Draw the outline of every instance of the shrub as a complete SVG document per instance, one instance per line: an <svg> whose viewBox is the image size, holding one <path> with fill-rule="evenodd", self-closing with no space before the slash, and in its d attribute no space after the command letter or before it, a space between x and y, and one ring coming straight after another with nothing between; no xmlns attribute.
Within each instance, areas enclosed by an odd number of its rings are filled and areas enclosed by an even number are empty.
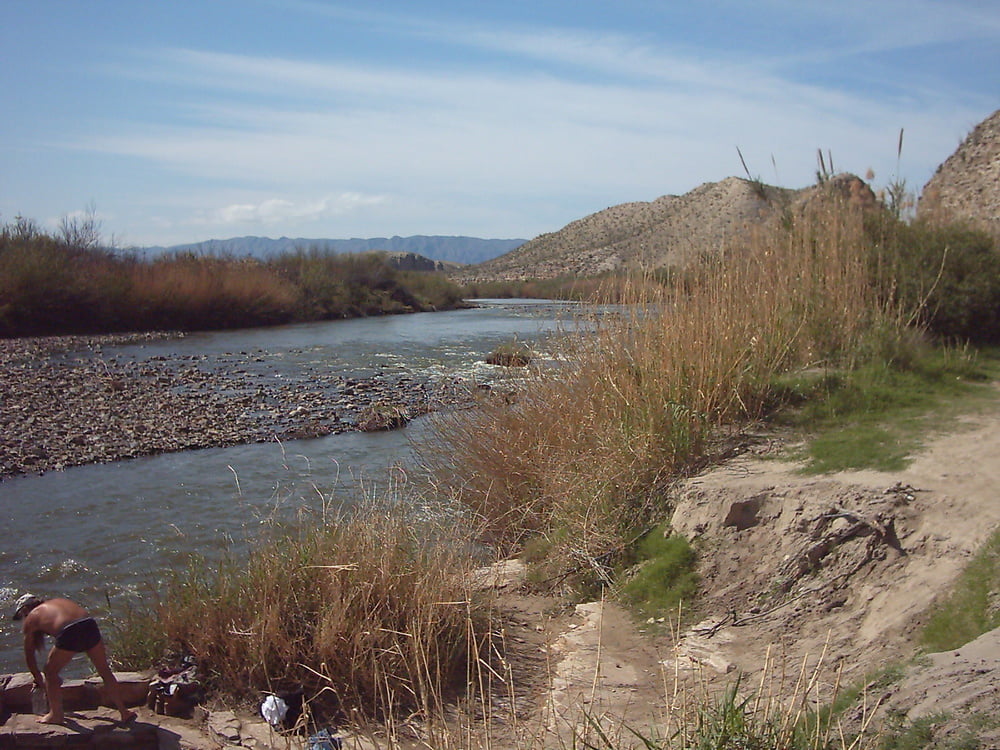
<svg viewBox="0 0 1000 750"><path fill-rule="evenodd" d="M506 367L524 367L531 363L532 357L532 353L529 347L516 341L507 342L495 348L487 357L485 361L488 364Z"/></svg>
<svg viewBox="0 0 1000 750"><path fill-rule="evenodd" d="M911 321L944 338L983 343L997 343L1000 339L1000 256L990 235L958 224L937 226L922 222L906 224L884 216L869 219L868 230L873 246L873 269L886 299L890 299L908 313Z"/></svg>
<svg viewBox="0 0 1000 750"><path fill-rule="evenodd" d="M312 250L289 253L266 264L251 258L201 256L187 252L147 259L127 256L101 247L95 222L63 221L60 239L44 234L34 222L20 217L0 229L0 336L12 336L164 329L200 330L280 324L290 322L450 308L461 304L458 288L438 273L401 273L390 267L381 254L337 255Z"/></svg>
<svg viewBox="0 0 1000 750"><path fill-rule="evenodd" d="M278 274L301 290L300 318L305 319L325 319L445 309L457 306L462 301L457 287L439 274L426 272L403 272L391 267L382 253L338 254L313 249L287 253L272 260L269 265Z"/></svg>
<svg viewBox="0 0 1000 750"><path fill-rule="evenodd" d="M138 328L175 328L187 330L219 329L289 322L294 319L299 293L295 287L277 276L273 271L255 261L179 254L133 264L129 267L132 295L130 302L135 314L134 322Z"/></svg>

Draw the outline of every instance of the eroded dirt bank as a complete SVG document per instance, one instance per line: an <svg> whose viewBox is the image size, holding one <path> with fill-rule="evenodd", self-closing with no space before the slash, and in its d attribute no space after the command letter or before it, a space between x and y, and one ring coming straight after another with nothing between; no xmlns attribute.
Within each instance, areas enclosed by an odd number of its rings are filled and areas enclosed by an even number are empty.
<svg viewBox="0 0 1000 750"><path fill-rule="evenodd" d="M935 739L963 736L976 716L1000 716L1000 655L995 650L996 632L956 652L917 660L917 635L929 606L948 590L965 565L1000 522L1000 415L991 412L966 420L949 434L931 438L909 468L899 473L852 472L820 477L798 476L794 465L772 459L773 446L758 445L739 457L685 482L678 490L673 529L696 540L703 591L691 626L677 635L658 623L638 623L613 603L579 605L571 615L537 619L537 626L548 632L548 687L541 691L532 732L551 746L586 728L585 715L602 718L605 727L635 742L623 724L657 735L674 732L694 696L723 689L740 676L742 688L789 701L801 676L809 686L807 707L828 702L837 686L864 684L865 677L888 665L899 665L907 677L867 697L867 710L857 707L846 717L853 731L873 715L870 731L892 713L896 720L925 718L930 711L948 715L934 724ZM987 722L974 731L983 747L1000 747L1000 729Z"/></svg>

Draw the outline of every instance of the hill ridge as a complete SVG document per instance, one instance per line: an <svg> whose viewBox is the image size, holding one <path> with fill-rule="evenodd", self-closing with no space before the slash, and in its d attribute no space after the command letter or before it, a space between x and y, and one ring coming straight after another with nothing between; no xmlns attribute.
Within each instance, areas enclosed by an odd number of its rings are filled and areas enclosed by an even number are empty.
<svg viewBox="0 0 1000 750"><path fill-rule="evenodd" d="M918 217L937 222L946 222L957 219L967 221L981 227L1000 239L1000 151L1000 108L978 124L974 128L951 155L940 165L924 187L917 206Z"/></svg>
<svg viewBox="0 0 1000 750"><path fill-rule="evenodd" d="M623 268L681 266L703 252L722 245L726 240L751 225L762 223L779 212L804 191L775 187L737 177L729 177L720 181L703 183L682 195L664 195L649 201L636 201L615 205L571 222L558 231L540 235L503 255L459 272L456 276L460 281L507 280L530 278L551 278L567 275L589 276Z"/></svg>

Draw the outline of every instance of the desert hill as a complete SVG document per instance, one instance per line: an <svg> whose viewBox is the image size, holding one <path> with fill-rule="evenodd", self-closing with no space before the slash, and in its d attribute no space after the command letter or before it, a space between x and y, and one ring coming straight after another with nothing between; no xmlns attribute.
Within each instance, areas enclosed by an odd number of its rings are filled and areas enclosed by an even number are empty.
<svg viewBox="0 0 1000 750"><path fill-rule="evenodd" d="M459 282L555 278L562 276L593 276L609 271L632 268L650 269L682 266L701 255L714 252L749 228L775 219L791 207L807 201L822 189L836 189L849 198L856 198L873 205L875 200L868 186L854 175L842 174L831 178L824 187L814 186L797 190L780 188L736 177L702 184L684 195L666 195L649 202L633 202L611 207L573 222L556 232L541 235L506 254L453 274Z"/></svg>
<svg viewBox="0 0 1000 750"><path fill-rule="evenodd" d="M1000 239L1000 110L997 110L975 127L958 148L936 171L924 188L918 204L918 217L934 221L965 220L982 227Z"/></svg>

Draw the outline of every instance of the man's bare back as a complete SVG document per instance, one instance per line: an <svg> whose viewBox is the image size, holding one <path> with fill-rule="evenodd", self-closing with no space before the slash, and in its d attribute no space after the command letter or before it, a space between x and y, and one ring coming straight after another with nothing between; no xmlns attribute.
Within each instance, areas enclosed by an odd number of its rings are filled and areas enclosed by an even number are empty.
<svg viewBox="0 0 1000 750"><path fill-rule="evenodd" d="M73 601L62 598L47 599L32 610L24 619L24 631L27 636L29 628L53 637L58 635L62 628L72 622L88 617L88 612L82 607Z"/></svg>

